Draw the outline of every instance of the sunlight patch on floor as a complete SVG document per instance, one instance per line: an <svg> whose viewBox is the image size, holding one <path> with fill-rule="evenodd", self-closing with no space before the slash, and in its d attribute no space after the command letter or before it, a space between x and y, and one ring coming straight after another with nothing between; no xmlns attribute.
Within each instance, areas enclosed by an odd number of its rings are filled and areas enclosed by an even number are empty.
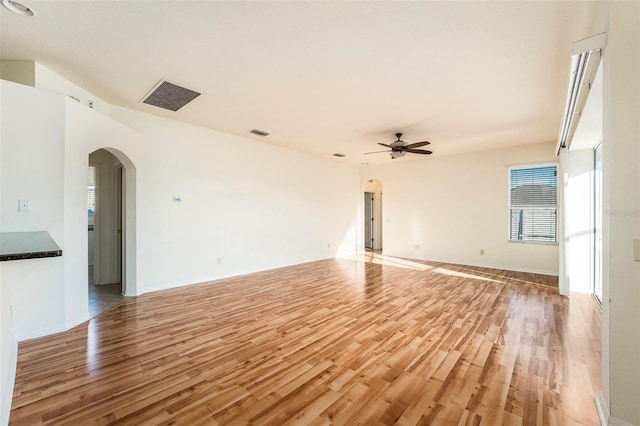
<svg viewBox="0 0 640 426"><path fill-rule="evenodd" d="M480 280L494 282L503 283L504 281L494 279L490 278L485 275L482 276L478 275L474 275L467 273L459 271L455 271L441 267L437 267L432 270L432 272L445 275Z"/></svg>
<svg viewBox="0 0 640 426"><path fill-rule="evenodd" d="M431 270L434 268L432 266L406 259L399 258L371 252L367 252L362 256L365 262L388 266L392 266L416 270Z"/></svg>
<svg viewBox="0 0 640 426"><path fill-rule="evenodd" d="M385 266L389 266L414 270L429 271L444 275L500 283L504 283L504 280L496 279L502 277L496 276L492 278L489 273L480 275L462 271L450 269L442 266L435 266L408 259L390 256L375 252L367 251L367 252L349 256L345 258L362 262ZM465 268L461 264L460 269Z"/></svg>

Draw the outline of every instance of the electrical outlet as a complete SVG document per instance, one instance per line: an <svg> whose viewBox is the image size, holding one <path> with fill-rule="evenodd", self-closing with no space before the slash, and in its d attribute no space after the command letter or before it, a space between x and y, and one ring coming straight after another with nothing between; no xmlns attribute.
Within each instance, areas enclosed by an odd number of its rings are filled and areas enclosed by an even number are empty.
<svg viewBox="0 0 640 426"><path fill-rule="evenodd" d="M218 257L217 260L217 264L222 264L222 257Z"/></svg>
<svg viewBox="0 0 640 426"><path fill-rule="evenodd" d="M484 249L480 249L480 255L484 255L485 253Z"/></svg>
<svg viewBox="0 0 640 426"><path fill-rule="evenodd" d="M19 207L18 211L21 212L29 212L30 210L30 201L28 200L19 200Z"/></svg>
<svg viewBox="0 0 640 426"><path fill-rule="evenodd" d="M417 244L414 245L415 249L420 249L420 244L415 243Z"/></svg>

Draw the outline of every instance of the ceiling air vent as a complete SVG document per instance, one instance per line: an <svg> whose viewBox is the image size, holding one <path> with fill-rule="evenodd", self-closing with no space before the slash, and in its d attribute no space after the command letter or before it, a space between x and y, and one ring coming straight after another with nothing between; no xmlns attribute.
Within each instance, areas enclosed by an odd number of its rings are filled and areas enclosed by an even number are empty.
<svg viewBox="0 0 640 426"><path fill-rule="evenodd" d="M255 129L254 129L250 131L250 133L264 137L269 135L270 134L266 132L261 130Z"/></svg>
<svg viewBox="0 0 640 426"><path fill-rule="evenodd" d="M177 111L184 106L200 95L200 93L191 90L177 85L164 80L160 80L141 102L151 105L172 111Z"/></svg>

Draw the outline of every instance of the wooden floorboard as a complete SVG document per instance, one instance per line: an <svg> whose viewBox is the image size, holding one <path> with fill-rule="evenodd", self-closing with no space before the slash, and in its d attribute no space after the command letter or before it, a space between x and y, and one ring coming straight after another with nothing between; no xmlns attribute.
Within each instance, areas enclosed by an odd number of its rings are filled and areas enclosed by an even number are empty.
<svg viewBox="0 0 640 426"><path fill-rule="evenodd" d="M144 295L130 299L70 331L20 343L10 425L64 424L181 425L255 424L260 425L355 425L359 424L438 425L599 425L594 400L600 384L600 315L589 295L559 296L556 277L393 258L372 252L359 257L326 260Z"/></svg>

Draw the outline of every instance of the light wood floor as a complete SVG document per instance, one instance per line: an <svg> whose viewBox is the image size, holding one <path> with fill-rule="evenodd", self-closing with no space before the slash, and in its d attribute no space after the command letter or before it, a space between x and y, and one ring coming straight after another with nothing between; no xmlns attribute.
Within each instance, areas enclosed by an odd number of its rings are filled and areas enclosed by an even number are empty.
<svg viewBox="0 0 640 426"><path fill-rule="evenodd" d="M360 258L327 260L131 298L68 332L21 343L10 423L14 425L55 424L87 425L92 424L253 424L350 425L363 424L558 425L599 424L593 399L600 386L600 317L589 295L574 294L570 299L558 296L555 280L545 276L396 259L370 253Z"/></svg>

